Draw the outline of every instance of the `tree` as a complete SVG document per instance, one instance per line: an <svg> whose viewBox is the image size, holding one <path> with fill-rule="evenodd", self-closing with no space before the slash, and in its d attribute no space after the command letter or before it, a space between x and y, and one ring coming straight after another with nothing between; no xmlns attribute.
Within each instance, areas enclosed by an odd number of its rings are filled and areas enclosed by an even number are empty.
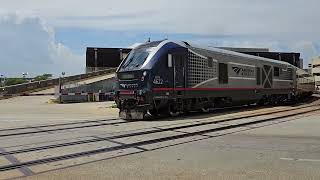
<svg viewBox="0 0 320 180"><path fill-rule="evenodd" d="M53 76L52 74L45 74L37 76L34 78L34 81L39 81L51 79Z"/></svg>
<svg viewBox="0 0 320 180"><path fill-rule="evenodd" d="M7 78L5 82L5 86L9 86L18 84L22 84L28 82L28 81L22 78Z"/></svg>

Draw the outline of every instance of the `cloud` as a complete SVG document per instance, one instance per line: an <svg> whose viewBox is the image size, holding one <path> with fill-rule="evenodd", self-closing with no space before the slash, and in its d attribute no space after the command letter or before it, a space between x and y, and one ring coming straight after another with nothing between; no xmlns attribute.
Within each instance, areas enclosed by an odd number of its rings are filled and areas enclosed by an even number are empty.
<svg viewBox="0 0 320 180"><path fill-rule="evenodd" d="M20 0L9 0L1 3L0 12L18 12L22 14L35 14L40 17L45 18L49 25L58 29L68 28L73 29L88 29L94 31L114 31L139 32L146 34L155 34L159 33L166 34L165 38L179 34L187 34L183 40L188 40L210 45L223 46L250 46L267 47L277 51L294 51L301 52L307 62L312 57L320 54L320 23L318 22L320 18L320 0L314 0L303 1L299 0L284 1L272 0L267 1L247 0L200 0L196 1L192 0L125 0L121 1L115 0L96 0L88 1L70 0L66 1L62 0L51 1L35 0L22 1ZM135 37L123 37L140 42L146 40ZM119 42L124 40L115 37ZM56 42L54 46L59 46Z"/></svg>
<svg viewBox="0 0 320 180"><path fill-rule="evenodd" d="M113 30L157 30L162 32L173 33L215 34L281 34L307 32L313 34L319 32L320 28L318 21L320 14L319 8L320 2L316 0L301 1L301 0L282 1L274 0L265 1L249 0L200 0L196 1L192 0L135 0L137 1L125 0L121 1L115 0L96 0L88 1L70 0L66 1L62 0L51 1L31 0L26 1L16 0L2 2L0 9L4 11L16 11L26 13L32 12L48 19L56 27L60 26L69 27L95 28Z"/></svg>
<svg viewBox="0 0 320 180"><path fill-rule="evenodd" d="M22 72L28 72L32 76L44 73L52 73L56 75L64 71L68 74L73 74L83 72L84 70L83 66L84 62L84 58L74 54L67 47L60 43L56 42L54 30L44 22L44 20L36 16L26 16L16 13L12 14L0 16L0 73L9 76L20 76Z"/></svg>

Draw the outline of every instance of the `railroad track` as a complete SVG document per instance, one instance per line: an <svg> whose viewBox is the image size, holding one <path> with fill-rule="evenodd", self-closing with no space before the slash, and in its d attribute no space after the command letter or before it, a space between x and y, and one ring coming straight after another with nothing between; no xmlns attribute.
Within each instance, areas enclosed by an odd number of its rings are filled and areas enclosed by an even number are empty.
<svg viewBox="0 0 320 180"><path fill-rule="evenodd" d="M117 125L136 122L140 122L138 121L128 121L122 120L121 122L105 123L104 122L116 121L121 119L115 118L111 119L101 120L90 120L77 122L61 123L54 124L29 126L23 127L0 129L0 138L4 137L33 134L50 132L67 130L78 129L94 127L109 125ZM233 107L221 109L217 109L217 113L219 116L219 111L221 114L221 112L232 109L234 110L236 109L243 108L243 106L238 106L240 107ZM82 125L85 124L92 124L90 125L79 126L73 127L64 127L62 126L78 125ZM41 128L50 128L53 127L60 127L58 128L54 129L38 130ZM31 131L23 132L15 132L20 130L29 130ZM194 114L190 116L195 116L198 114L194 113L196 114ZM252 108L256 109L256 106ZM93 124L95 123L100 123L98 124ZM13 132L15 133L11 133L11 132ZM37 130L34 129L39 129Z"/></svg>
<svg viewBox="0 0 320 180"><path fill-rule="evenodd" d="M77 122L62 123L45 125L39 125L23 127L12 128L4 129L0 129L0 135L4 132L9 132L10 134L5 135L4 138L7 138L6 139L12 135L13 139L14 138L19 135L37 134L38 133L50 132L50 131L46 130L47 131L39 131L39 128L44 128L61 126L65 126L81 124L94 123L108 122L116 120L120 120L116 118L115 119L99 120L88 120ZM263 107L251 106L239 106L236 106L232 107L216 109L215 109L214 113L215 117L223 114L227 111L229 113L246 111L251 110L255 110L260 109ZM43 143L52 143L67 140L69 139L59 139L57 140L49 141L45 141L34 143L21 144L13 145L6 147L1 147L4 148L13 148L21 146L30 146ZM169 121L175 120L180 118L183 119L184 117L188 117L199 116L199 113L191 113L193 114L187 114L181 117L171 118L164 118L160 120ZM85 143L98 142L102 140L88 140L90 141L85 140L87 141L81 141L78 143L70 143L70 145L83 144ZM11 133L12 131L23 130L27 130L29 129L33 131L31 132L15 133ZM81 137L74 138L72 139L85 138L89 138L92 136L79 136ZM61 129L60 127L58 130L51 130L51 133L53 131L61 131L65 129L65 128ZM133 130L127 130L125 131L120 131L124 133L132 131ZM135 122L141 122L139 121L129 121L130 123ZM138 130L149 129L147 128L143 128L142 129L138 129ZM52 148L56 147L58 147L61 145L56 145ZM116 123L112 125L119 125L119 123ZM179 124L183 124L188 122L183 122L185 123L176 123ZM34 131L34 129L38 129L38 131ZM105 135L103 134L96 134L99 135ZM201 113L200 114L204 115L205 114ZM156 120L157 122L157 119L153 119ZM238 110L240 109L241 111ZM127 123L122 123L125 124Z"/></svg>
<svg viewBox="0 0 320 180"><path fill-rule="evenodd" d="M0 138L3 137L7 137L32 134L45 133L59 131L77 129L78 129L103 126L110 125L118 125L130 123L139 122L140 121L129 121L121 120L121 122L105 123L104 122L116 121L121 119L114 118L112 119L103 120L81 121L79 122L61 123L56 124L40 125L23 127L0 129ZM219 115L226 111L230 112L234 112L238 109L243 109L244 106L238 106L234 107L230 107L226 108L215 109L215 115ZM259 109L259 107L253 106L246 106L246 110L254 110ZM74 127L62 127L64 126L77 125L79 124L91 124L91 125L78 126ZM195 113L186 115L184 115L188 117L199 116L199 113ZM50 128L53 127L58 127L60 128L53 129L49 129L39 130L40 127L41 128ZM14 132L20 130L29 130L31 131L21 132ZM168 119L161 119L164 120L176 120L177 118L170 119L166 118ZM98 124L92 124L93 123L100 123ZM34 129L38 129L38 130L34 130Z"/></svg>
<svg viewBox="0 0 320 180"><path fill-rule="evenodd" d="M4 129L0 129L0 132L5 131L13 131L25 129L31 129L38 128L51 127L62 126L69 125L82 124L89 123L102 122L116 120L118 119L108 119L106 120L92 120L91 122L91 120L75 122L63 123L52 124L44 125L29 126L23 127L12 128Z"/></svg>
<svg viewBox="0 0 320 180"><path fill-rule="evenodd" d="M111 122L103 123L106 121L110 121L117 120L119 119L114 119L112 120L100 120L94 121L80 122L61 124L47 125L35 126L25 127L8 129L4 129L0 130L0 138L3 137L8 137L22 135L34 134L41 133L45 133L58 131L69 130L78 129L95 127L113 125L117 125L129 123L131 123L134 121L125 121L115 122ZM58 127L60 128L56 128L52 129L36 130L32 130L34 129L41 128L48 128L50 127ZM75 125L78 124L89 124L87 125L76 126L68 127L61 127L58 126L64 126ZM31 131L21 132L11 132L13 131L17 131L20 130L29 130ZM99 124L94 124L97 123Z"/></svg>
<svg viewBox="0 0 320 180"><path fill-rule="evenodd" d="M124 150L130 148L139 148L145 151L147 150L139 147L168 141L181 139L201 135L203 135L214 132L222 132L231 129L235 129L252 125L259 124L267 122L276 122L281 119L293 117L297 115L302 115L320 110L319 104L314 104L301 107L290 108L285 110L281 110L257 114L238 116L240 117L231 117L223 119L217 120L214 118L206 119L203 123L202 121L198 121L192 124L183 125L179 124L173 127L158 127L151 130L146 130L138 132L128 133L117 135L111 135L106 137L65 143L37 147L17 150L13 151L3 152L0 155L4 156L35 151L44 150L55 148L75 145L94 142L105 141L114 141L121 138L132 137L141 135L146 136L157 133L163 132L178 131L183 133L181 134L148 140L141 141L125 144L116 145L111 147L92 150L69 154L53 157L33 160L10 165L0 166L0 171L4 171L16 169L20 168L25 167L44 164L59 161L82 157L92 155L120 150ZM218 124L222 126L192 132L184 132L183 129L194 127L203 127L212 124ZM278 122L284 122L283 120ZM230 124L226 124L227 121Z"/></svg>
<svg viewBox="0 0 320 180"><path fill-rule="evenodd" d="M87 128L94 127L110 125L117 125L135 122L140 122L138 121L126 121L110 123L103 123L106 122L115 121L120 119L115 118L113 119L102 120L82 121L78 122L60 123L56 124L40 125L23 127L0 129L0 138L2 137L6 137L24 135L41 133L45 133L59 131L77 129ZM232 107L215 109L215 115L217 115L221 114L226 111L231 112L242 108L245 106L234 106L236 107ZM78 126L74 127L62 127L54 129L50 129L40 130L39 129L40 128L47 128L63 126L78 125L80 124L91 124L91 125ZM248 105L250 106L246 106L245 110L255 110L261 108L256 106L252 106ZM187 117L195 117L200 115L198 113L194 113L192 114L188 114ZM32 131L22 132L18 132L10 133L11 131L28 130L30 129ZM176 121L177 118L172 119ZM93 123L100 123L98 124L92 124ZM37 129L39 130L35 130L33 129Z"/></svg>
<svg viewBox="0 0 320 180"><path fill-rule="evenodd" d="M128 133L126 134L112 136L108 137L109 140L122 138L136 136L140 135L144 135L168 131L173 131L186 128L201 126L213 124L217 124L230 121L234 121L249 118L260 116L267 115L284 112L287 112L288 110L279 110L275 111L256 114L240 116L241 117L233 117L225 118L222 120L218 120L206 122L201 122L201 120L198 120L197 123L189 125L182 125L185 124L189 124L187 123L182 123L170 124L171 126L174 125L181 125L176 127L170 128L164 128L168 125L154 127L146 128L147 129L158 128L154 130L142 131L141 130L146 130L144 129L137 129L141 131L141 132ZM51 145L37 147L12 151L6 152L0 152L0 156L8 155L12 154L16 154L35 151L62 147L76 145L89 143L96 142L106 141L106 139L100 138L93 138L93 139L77 141ZM298 108L293 108L289 110L295 110L310 107L314 105L309 105L311 106L306 106Z"/></svg>

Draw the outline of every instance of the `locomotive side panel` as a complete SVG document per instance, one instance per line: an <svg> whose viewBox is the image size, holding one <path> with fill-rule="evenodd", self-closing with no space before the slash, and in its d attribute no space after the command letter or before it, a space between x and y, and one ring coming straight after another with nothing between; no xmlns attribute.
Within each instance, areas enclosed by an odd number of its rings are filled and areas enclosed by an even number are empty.
<svg viewBox="0 0 320 180"><path fill-rule="evenodd" d="M188 85L193 88L191 92L187 92L188 97L196 96L212 98L217 97L227 97L236 102L244 101L257 101L264 96L273 95L287 95L292 93L294 86L293 73L293 69L284 64L271 62L266 62L251 58L251 59L238 56L234 56L226 54L223 54L196 48L191 48L188 61Z"/></svg>
<svg viewBox="0 0 320 180"><path fill-rule="evenodd" d="M294 93L297 84L295 72L296 68L287 63L226 51L221 51L217 49L210 50L191 46L187 44L163 41L154 45L148 43L132 51L137 54L130 54L131 58L127 58L120 66L117 71L119 79L119 91L117 92L116 101L121 113L126 118L142 118L147 114L155 115L168 113L174 115L183 112L198 110L208 111L208 109L215 107L222 107L240 104L259 103L274 103L289 101ZM147 53L144 59L140 60L144 52ZM298 84L301 89L305 87L302 83Z"/></svg>
<svg viewBox="0 0 320 180"><path fill-rule="evenodd" d="M190 51L189 55L188 72L192 71L188 75L189 83L188 81L189 87L195 88L191 92L187 92L189 95L189 97L195 97L195 94L197 97L220 98L228 98L235 102L246 101L255 101L259 99L260 95L255 92L256 84L256 79L255 75L256 71L252 61L249 63L244 63L242 59L238 57L233 57L220 54L195 48Z"/></svg>

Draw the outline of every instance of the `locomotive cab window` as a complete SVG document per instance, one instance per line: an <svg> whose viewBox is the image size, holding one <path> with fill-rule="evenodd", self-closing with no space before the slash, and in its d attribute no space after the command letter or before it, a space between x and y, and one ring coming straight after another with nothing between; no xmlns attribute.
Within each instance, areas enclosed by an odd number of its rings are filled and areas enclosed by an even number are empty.
<svg viewBox="0 0 320 180"><path fill-rule="evenodd" d="M140 48L132 50L121 65L120 70L121 71L137 70L138 69L141 67L148 57L153 49L150 47L148 48Z"/></svg>
<svg viewBox="0 0 320 180"><path fill-rule="evenodd" d="M219 63L219 83L222 84L228 84L228 65L224 63Z"/></svg>
<svg viewBox="0 0 320 180"><path fill-rule="evenodd" d="M278 67L274 67L274 75L275 77L279 77L280 75L280 68Z"/></svg>

